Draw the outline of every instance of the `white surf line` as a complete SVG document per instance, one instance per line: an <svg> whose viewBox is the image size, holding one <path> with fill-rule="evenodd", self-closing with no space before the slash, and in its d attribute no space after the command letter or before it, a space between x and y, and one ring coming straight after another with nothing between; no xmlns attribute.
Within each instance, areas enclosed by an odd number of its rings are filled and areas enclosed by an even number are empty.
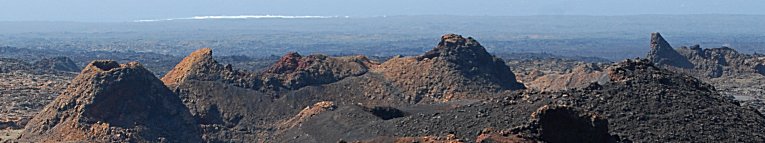
<svg viewBox="0 0 765 143"><path fill-rule="evenodd" d="M297 16L277 15L240 15L236 16L198 16L182 18L157 19L140 20L136 20L132 22L155 22L162 21L183 20L199 20L220 19L314 19L335 18L349 18L349 16Z"/></svg>

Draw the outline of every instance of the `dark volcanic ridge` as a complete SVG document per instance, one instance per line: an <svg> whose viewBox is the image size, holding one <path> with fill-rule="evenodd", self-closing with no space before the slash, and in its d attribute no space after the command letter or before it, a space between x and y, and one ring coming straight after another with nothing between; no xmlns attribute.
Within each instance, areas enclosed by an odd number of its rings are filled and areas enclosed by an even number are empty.
<svg viewBox="0 0 765 143"><path fill-rule="evenodd" d="M223 65L214 60L211 48L205 48L194 52L185 58L160 80L138 63L132 63L121 65L111 61L96 61L87 66L68 88L27 125L20 141L144 142L415 142L481 142L485 141L510 142L685 142L696 141L719 142L765 142L765 117L757 111L740 106L738 102L719 94L714 87L686 74L679 74L661 67L672 62L657 66L650 60L628 60L604 67L582 65L576 70L595 74L573 75L580 78L549 78L553 81L565 79L569 82L544 88L575 87L549 91L527 90L516 78L504 61L491 55L473 38L448 33L434 49L421 55L410 57L395 57L380 63L361 56L335 57L289 53L267 69L259 72L236 70L230 65ZM665 49L666 42L657 42L656 49ZM657 54L658 61L666 61L665 54Z"/></svg>
<svg viewBox="0 0 765 143"><path fill-rule="evenodd" d="M659 33L652 33L651 44L651 50L646 57L659 66L669 67L676 71L694 75L700 78L717 78L726 75L737 75L745 73L754 73L764 75L763 68L765 61L761 60L761 56L740 53L733 49L728 47L702 49L699 44L688 47L684 46L675 50L663 39Z"/></svg>
<svg viewBox="0 0 765 143"><path fill-rule="evenodd" d="M661 67L679 73L691 75L713 85L723 94L741 101L746 105L757 109L761 112L765 112L765 80L765 60L765 56L758 54L744 54L725 46L718 48L703 48L699 45L685 46L676 49L666 48L656 49L652 41L652 50L648 55L649 58L653 56L652 61ZM691 66L676 63L670 64L661 64L664 63L672 63L666 61L672 59L675 61L690 62ZM678 53L679 56L675 54L665 54L657 56L653 53ZM667 43L661 38L652 38L661 43ZM658 47L669 47L668 44L657 44L662 46ZM654 37L660 37L658 33L651 35ZM656 59L665 59L665 61L657 60Z"/></svg>
<svg viewBox="0 0 765 143"><path fill-rule="evenodd" d="M432 50L422 55L413 57L395 57L383 63L374 62L363 56L331 57L323 55L315 55L303 56L297 53L289 53L263 72L257 73L235 70L229 65L221 65L212 58L212 49L206 48L193 52L166 75L162 79L171 89L186 80L211 81L222 81L238 87L253 89L269 93L277 92L283 90L295 90L307 86L333 83L349 77L360 77L368 74L376 76L381 75L384 79L375 79L397 87L400 93L411 102L430 101L447 101L453 98L462 98L474 91L488 91L497 92L503 90L515 90L524 88L523 84L517 82L514 75L502 60L491 55L474 39L452 34L442 36L442 41Z"/></svg>

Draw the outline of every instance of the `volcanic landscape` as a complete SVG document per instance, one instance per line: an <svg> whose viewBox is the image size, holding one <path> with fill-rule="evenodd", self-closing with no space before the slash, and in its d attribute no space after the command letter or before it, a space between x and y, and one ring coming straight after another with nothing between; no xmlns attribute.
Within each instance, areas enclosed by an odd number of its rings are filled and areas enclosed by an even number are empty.
<svg viewBox="0 0 765 143"><path fill-rule="evenodd" d="M90 52L76 57L46 55L34 60L17 56L52 52L42 50L2 47L4 58L0 59L1 96L0 117L0 142L435 142L697 142L765 142L765 107L762 101L765 96L765 55L740 53L729 47L705 48L695 45L674 48L658 33L652 33L644 47L650 49L645 57L606 62L568 58L522 58L505 60L490 53L476 38L453 34L444 34L431 50L417 55L384 57L357 55L336 56L290 52L280 57L256 59L226 56L216 57L212 48L200 48L184 58L164 58L160 55L143 54L135 58L153 58L150 63L122 62L102 58L121 53Z"/></svg>

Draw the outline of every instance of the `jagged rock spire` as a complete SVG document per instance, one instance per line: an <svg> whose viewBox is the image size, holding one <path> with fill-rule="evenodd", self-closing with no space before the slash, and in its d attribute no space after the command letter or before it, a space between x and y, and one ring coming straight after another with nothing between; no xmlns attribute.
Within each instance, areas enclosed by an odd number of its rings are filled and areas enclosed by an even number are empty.
<svg viewBox="0 0 765 143"><path fill-rule="evenodd" d="M690 62L687 58L683 56L673 49L667 41L662 37L660 33L656 32L651 33L651 40L650 44L651 50L646 57L646 58L650 60L654 63L658 65L666 65L683 68L693 68L694 64Z"/></svg>

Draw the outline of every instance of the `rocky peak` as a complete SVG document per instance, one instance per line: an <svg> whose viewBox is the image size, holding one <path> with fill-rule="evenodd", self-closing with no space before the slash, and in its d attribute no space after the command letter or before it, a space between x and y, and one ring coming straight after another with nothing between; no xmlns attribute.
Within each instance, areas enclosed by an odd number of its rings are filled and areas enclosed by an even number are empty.
<svg viewBox="0 0 765 143"><path fill-rule="evenodd" d="M188 56L186 57L170 71L161 79L165 84L172 87L180 82L189 78L194 78L206 80L214 80L219 78L220 74L209 74L212 73L217 73L225 69L222 65L218 64L213 58L212 54L212 49L208 48L203 48L193 52Z"/></svg>
<svg viewBox="0 0 765 143"><path fill-rule="evenodd" d="M471 37L466 38L468 39L462 37L461 35L453 34L446 34L441 37L441 41L439 44L439 46L453 47L460 46L465 46L470 47L481 46L478 42Z"/></svg>
<svg viewBox="0 0 765 143"><path fill-rule="evenodd" d="M650 46L652 48L646 57L654 63L658 65L667 65L682 68L693 68L694 66L690 61L673 49L667 41L662 37L660 33L656 32L651 34Z"/></svg>
<svg viewBox="0 0 765 143"><path fill-rule="evenodd" d="M125 64L120 64L114 61L93 61L85 67L79 75L75 78L67 89L28 123L22 134L22 139L46 142L123 142L131 140L185 142L196 142L200 140L199 132L191 115L180 99L176 96L157 78L140 64L136 62Z"/></svg>
<svg viewBox="0 0 765 143"><path fill-rule="evenodd" d="M454 34L446 34L441 36L441 40L438 44L433 50L429 51L422 55L417 58L418 60L427 59L425 58L431 59L437 57L441 57L449 59L470 58L481 58L477 56L486 57L492 57L476 40L471 37L465 38L460 35Z"/></svg>

